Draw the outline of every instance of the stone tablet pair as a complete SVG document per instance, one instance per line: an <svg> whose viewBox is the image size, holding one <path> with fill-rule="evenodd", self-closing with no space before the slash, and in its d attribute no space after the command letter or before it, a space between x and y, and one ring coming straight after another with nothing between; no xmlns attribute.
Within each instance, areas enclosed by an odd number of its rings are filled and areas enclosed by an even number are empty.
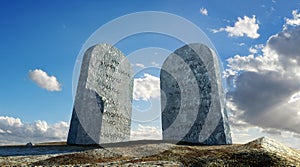
<svg viewBox="0 0 300 167"><path fill-rule="evenodd" d="M161 90L163 140L182 142L198 143L211 145L222 144L231 144L231 140L225 106L225 101L220 74L220 69L217 55L210 49L204 45L200 44L189 44L177 50L167 58L163 65L160 76ZM67 143L81 145L112 143L128 141L130 137L132 94L133 86L133 75L132 68L129 61L119 50L112 46L107 44L101 44L89 48L85 53L82 62L71 122Z"/></svg>

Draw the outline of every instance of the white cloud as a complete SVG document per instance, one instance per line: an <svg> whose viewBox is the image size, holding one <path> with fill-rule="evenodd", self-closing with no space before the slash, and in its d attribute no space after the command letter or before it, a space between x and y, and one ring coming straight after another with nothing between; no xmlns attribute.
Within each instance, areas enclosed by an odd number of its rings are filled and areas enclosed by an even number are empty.
<svg viewBox="0 0 300 167"><path fill-rule="evenodd" d="M247 71L256 72L268 70L277 70L281 67L278 67L278 63L273 60L277 58L276 57L262 56L255 56L252 54L251 54L247 56L243 56L237 55L228 59L227 58L228 66L227 64L228 68L227 67L226 72L230 71L231 73L236 74L239 72L243 71Z"/></svg>
<svg viewBox="0 0 300 167"><path fill-rule="evenodd" d="M294 10L292 11L293 19L286 18L285 21L286 21L286 25L296 26L300 25L300 13L298 13L298 10Z"/></svg>
<svg viewBox="0 0 300 167"><path fill-rule="evenodd" d="M36 124L34 124L36 129L43 133L47 131L48 129L48 125L46 121L43 121L39 120L34 123Z"/></svg>
<svg viewBox="0 0 300 167"><path fill-rule="evenodd" d="M207 9L202 7L200 10L200 12L202 15L206 15L207 17L208 13L208 10Z"/></svg>
<svg viewBox="0 0 300 167"><path fill-rule="evenodd" d="M250 47L249 50L250 53L255 54L258 52L256 48Z"/></svg>
<svg viewBox="0 0 300 167"><path fill-rule="evenodd" d="M145 68L145 65L140 63L139 63L134 64L138 67Z"/></svg>
<svg viewBox="0 0 300 167"><path fill-rule="evenodd" d="M229 26L228 26L225 28L221 28L218 30L212 30L213 33L224 31L228 32L229 36L233 37L234 36L240 37L245 36L249 37L254 39L259 37L261 35L257 33L257 32L259 28L255 15L254 14L252 18L245 16L242 18L238 17L238 21L236 22L235 23L233 27Z"/></svg>
<svg viewBox="0 0 300 167"><path fill-rule="evenodd" d="M61 84L60 84L55 76L49 76L47 73L40 69L34 69L36 70L31 70L29 71L29 75L30 79L36 83L36 84L42 88L43 88L49 91L61 91Z"/></svg>
<svg viewBox="0 0 300 167"><path fill-rule="evenodd" d="M142 78L135 78L134 81L133 95L133 99L138 100L147 100L151 98L158 98L160 95L160 80L158 77L145 73Z"/></svg>
<svg viewBox="0 0 300 167"><path fill-rule="evenodd" d="M3 117L5 116L0 116L0 126L6 126L19 127L23 126L23 124L19 118L7 117L8 116Z"/></svg>
<svg viewBox="0 0 300 167"><path fill-rule="evenodd" d="M140 140L149 139L147 140L151 139L160 140L162 139L162 134L161 130L157 127L153 126L146 126L139 124L137 130L131 130L131 135L130 140Z"/></svg>
<svg viewBox="0 0 300 167"><path fill-rule="evenodd" d="M256 45L254 47L250 47L249 50L250 53L255 54L256 54L261 51L264 47L264 45L263 44L260 44Z"/></svg>
<svg viewBox="0 0 300 167"><path fill-rule="evenodd" d="M50 138L65 140L66 140L69 128L69 124L66 122L62 121L57 123L56 123L50 126L45 133L46 133L46 137L47 136ZM57 130L58 129L60 130Z"/></svg>
<svg viewBox="0 0 300 167"><path fill-rule="evenodd" d="M251 127L255 126L263 129L262 131L265 133L279 134L278 131L285 132L290 132L300 134L300 117L299 113L300 103L299 97L300 87L300 51L299 47L300 37L300 27L296 27L289 30L287 29L277 34L270 37L265 45L259 45L255 46L256 51L262 52L262 55L257 55L251 54L247 56L243 56L237 55L227 60L228 64L226 69L228 80L232 87L227 94L228 102L231 113L230 117L232 126L237 127Z"/></svg>
<svg viewBox="0 0 300 167"><path fill-rule="evenodd" d="M31 142L36 143L51 141L65 141L67 136L68 131L68 127L69 127L67 123L62 121L62 122L51 124L50 125L45 121L38 120L32 123L22 123L22 122L19 118L7 117L0 116L0 141L2 141L0 144L24 144L31 141Z"/></svg>

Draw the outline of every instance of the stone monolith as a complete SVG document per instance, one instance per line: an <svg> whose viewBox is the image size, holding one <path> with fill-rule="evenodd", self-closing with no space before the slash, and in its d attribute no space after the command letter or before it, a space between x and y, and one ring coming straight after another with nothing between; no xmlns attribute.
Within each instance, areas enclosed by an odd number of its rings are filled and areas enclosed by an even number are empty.
<svg viewBox="0 0 300 167"><path fill-rule="evenodd" d="M116 48L108 44L99 44L88 49L85 53L82 61L81 68L75 99L72 116L67 142L68 144L85 145L121 142L128 141L130 137L131 115L133 80L133 73L131 65L125 56Z"/></svg>
<svg viewBox="0 0 300 167"><path fill-rule="evenodd" d="M211 145L228 144L232 143L225 104L219 60L216 54L213 50L202 44L196 43L186 45L178 49L167 58L163 64L160 77L161 95L162 122L163 140L167 140L179 142L184 142Z"/></svg>

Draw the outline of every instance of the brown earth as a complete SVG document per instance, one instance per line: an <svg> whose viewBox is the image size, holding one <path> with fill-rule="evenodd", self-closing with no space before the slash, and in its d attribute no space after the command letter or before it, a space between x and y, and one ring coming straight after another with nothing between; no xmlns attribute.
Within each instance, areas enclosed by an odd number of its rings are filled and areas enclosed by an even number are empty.
<svg viewBox="0 0 300 167"><path fill-rule="evenodd" d="M0 166L72 166L76 165L81 166L163 166L275 166L300 166L300 152L290 148L278 142L268 138L260 138L245 144L241 144L214 146L203 146L181 145L159 142L132 142L122 145L112 146L110 145L104 148L97 146L91 146L87 147L79 146L68 146L63 143L48 143L38 144L30 148L26 147L18 148L17 150L22 152L22 148L28 150L23 150L24 152L28 152L23 155L12 155L15 153L12 151L11 155L7 154L0 157ZM0 147L0 155L1 155L1 149L13 149L14 147Z"/></svg>

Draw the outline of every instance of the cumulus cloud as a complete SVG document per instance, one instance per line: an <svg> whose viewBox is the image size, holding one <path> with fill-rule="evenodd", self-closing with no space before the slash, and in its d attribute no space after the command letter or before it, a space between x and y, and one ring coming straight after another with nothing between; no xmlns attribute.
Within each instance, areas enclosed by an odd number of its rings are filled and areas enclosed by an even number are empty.
<svg viewBox="0 0 300 167"><path fill-rule="evenodd" d="M257 53L257 49L252 47L250 47L249 50L250 53L255 54Z"/></svg>
<svg viewBox="0 0 300 167"><path fill-rule="evenodd" d="M131 135L130 139L133 140L140 140L149 139L147 140L151 139L160 140L162 139L162 133L160 129L160 128L153 126L147 126L139 124L137 130L131 130Z"/></svg>
<svg viewBox="0 0 300 167"><path fill-rule="evenodd" d="M39 120L37 121L36 121L34 125L35 126L35 130L36 129L42 133L43 133L47 132L48 128L48 125L46 121L43 121Z"/></svg>
<svg viewBox="0 0 300 167"><path fill-rule="evenodd" d="M133 99L138 100L148 100L151 98L158 98L160 95L160 79L157 77L147 73L145 73L142 78L135 78L134 81L133 95Z"/></svg>
<svg viewBox="0 0 300 167"><path fill-rule="evenodd" d="M38 143L42 142L55 141L65 141L67 136L68 130L69 125L65 122L60 122L53 124L50 125L45 121L38 120L32 123L24 123L18 118L0 116L0 145L5 144L23 144L29 142Z"/></svg>
<svg viewBox="0 0 300 167"><path fill-rule="evenodd" d="M258 54L258 52L265 46L262 44L258 44L260 45L255 45L254 47L250 47L249 50L250 53L253 54Z"/></svg>
<svg viewBox="0 0 300 167"><path fill-rule="evenodd" d="M223 31L228 32L228 35L232 37L235 36L239 37L246 36L250 38L256 39L257 38L261 35L259 34L258 33L259 26L258 24L255 16L254 14L252 18L245 16L242 18L238 17L238 21L236 22L235 22L234 26L228 26L224 28L221 28L217 30L212 30L213 33L215 33Z"/></svg>
<svg viewBox="0 0 300 167"><path fill-rule="evenodd" d="M4 126L4 127L6 126L19 127L23 126L23 124L19 118L8 117L0 116L0 126Z"/></svg>
<svg viewBox="0 0 300 167"><path fill-rule="evenodd" d="M295 63L299 63L297 64L300 65L300 55L299 57L300 49L299 45L300 43L300 26L297 27L289 30L285 30L282 32L271 37L268 42L268 46L270 49L278 54L279 61L281 62L284 68L288 68L290 66L295 67L295 64ZM297 66L296 66L297 69L299 67Z"/></svg>
<svg viewBox="0 0 300 167"><path fill-rule="evenodd" d="M226 71L227 75L225 75L231 84L232 87L227 94L228 102L228 106L231 110L230 120L234 127L242 127L257 126L263 129L264 133L280 134L277 132L282 130L300 134L300 114L299 110L300 106L300 83L300 52L299 48L300 38L300 27L296 27L292 29L286 29L279 33L270 37L265 45L260 50L258 46L256 49L261 51L262 55L252 53L247 56L243 56L237 55L227 60L228 65Z"/></svg>
<svg viewBox="0 0 300 167"><path fill-rule="evenodd" d="M202 7L200 10L200 12L202 15L206 15L207 17L208 13L208 10L207 9Z"/></svg>
<svg viewBox="0 0 300 167"><path fill-rule="evenodd" d="M60 84L55 76L49 76L47 73L40 69L36 69L34 70L30 70L29 72L29 76L31 80L35 82L38 86L45 89L49 91L61 91L61 84Z"/></svg>
<svg viewBox="0 0 300 167"><path fill-rule="evenodd" d="M298 13L298 10L293 10L292 12L293 18L291 19L287 18L285 19L286 23L286 25L296 26L300 25L300 13Z"/></svg>

